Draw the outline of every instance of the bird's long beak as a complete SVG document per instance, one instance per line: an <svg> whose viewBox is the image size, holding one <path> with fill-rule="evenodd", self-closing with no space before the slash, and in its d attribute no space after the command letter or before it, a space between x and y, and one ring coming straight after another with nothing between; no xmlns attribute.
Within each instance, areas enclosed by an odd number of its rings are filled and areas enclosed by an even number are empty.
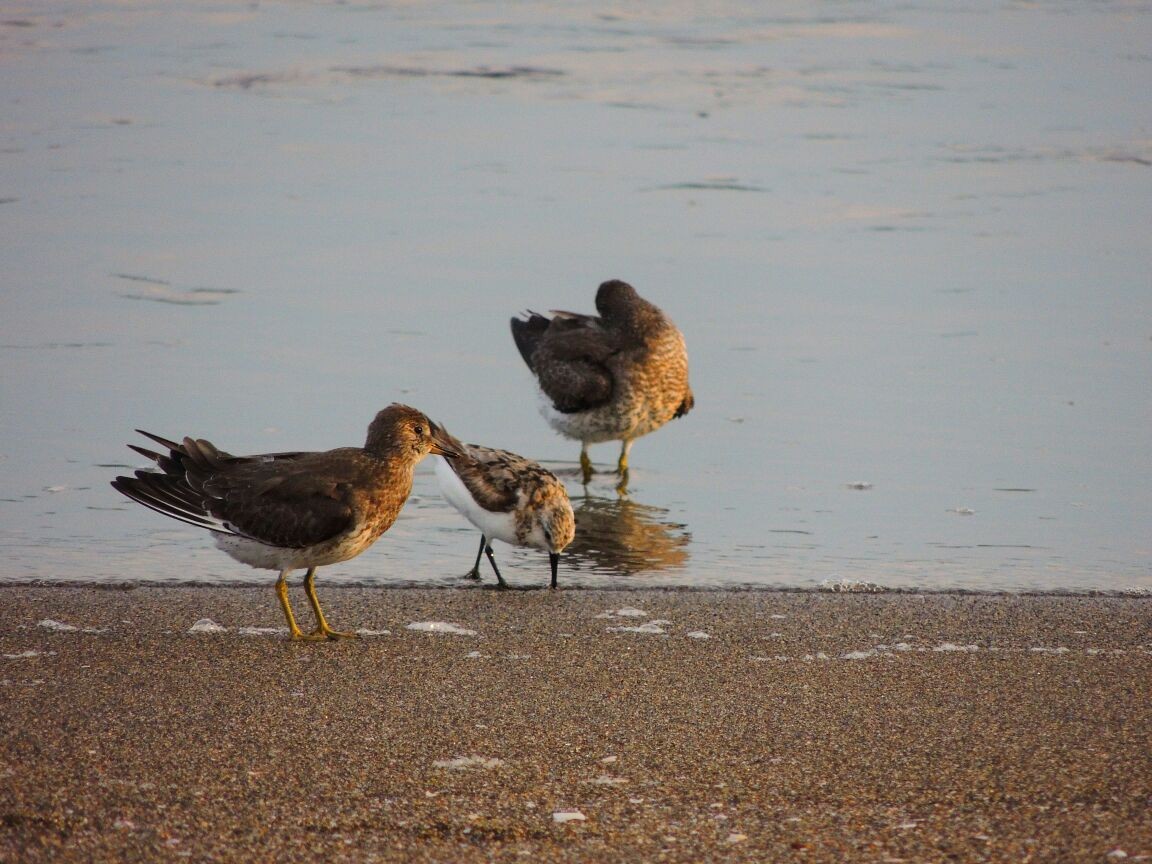
<svg viewBox="0 0 1152 864"><path fill-rule="evenodd" d="M557 588L557 576L559 557L559 553L553 552L549 554L549 558L551 570L551 588Z"/></svg>
<svg viewBox="0 0 1152 864"><path fill-rule="evenodd" d="M432 422L432 442L429 453L442 456L449 458L457 458L461 454L454 449L454 445L447 436L443 429L437 424Z"/></svg>

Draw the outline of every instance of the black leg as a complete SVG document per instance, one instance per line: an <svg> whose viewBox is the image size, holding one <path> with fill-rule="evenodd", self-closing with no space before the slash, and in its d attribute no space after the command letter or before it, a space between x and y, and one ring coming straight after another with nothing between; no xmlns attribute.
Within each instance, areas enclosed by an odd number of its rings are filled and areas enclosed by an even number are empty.
<svg viewBox="0 0 1152 864"><path fill-rule="evenodd" d="M549 553L551 573L551 582L550 587L554 589L557 587L557 573L558 569L559 553Z"/></svg>
<svg viewBox="0 0 1152 864"><path fill-rule="evenodd" d="M486 544L484 548L496 577L501 588L506 588L507 584L501 574L496 564L492 550L490 545Z"/></svg>
<svg viewBox="0 0 1152 864"><path fill-rule="evenodd" d="M464 576L477 581L481 580L479 569L479 565L481 557L487 544L486 537L482 534L479 548L473 568Z"/></svg>

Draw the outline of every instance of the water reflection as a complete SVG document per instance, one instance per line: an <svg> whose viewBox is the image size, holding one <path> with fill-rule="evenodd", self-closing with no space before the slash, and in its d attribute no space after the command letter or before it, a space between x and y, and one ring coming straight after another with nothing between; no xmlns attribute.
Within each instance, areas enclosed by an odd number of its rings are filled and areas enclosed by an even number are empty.
<svg viewBox="0 0 1152 864"><path fill-rule="evenodd" d="M636 502L625 497L602 497L586 492L583 496L572 496L577 528L575 539L566 552L567 566L578 571L599 571L605 575L624 576L683 568L688 564L691 535L686 525L668 519L669 510Z"/></svg>
<svg viewBox="0 0 1152 864"><path fill-rule="evenodd" d="M814 587L836 578L918 590L1150 590L1152 307L1148 302L1152 143L1137 105L1152 61L1136 4L833 4L801 0L779 17L746 0L701 17L687 4L651 4L611 22L581 4L386 4L247 4L223 39L218 4L137 0L106 16L70 0L23 4L18 26L0 26L9 89L0 136L0 228L6 237L0 339L5 411L0 413L0 580L233 581L263 576L230 564L197 534L156 535L151 520L120 506L109 486L131 425L204 431L260 452L346 444L362 434L362 412L398 400L469 426L469 436L536 457L575 456L542 423L507 321L542 296L561 308L582 308L590 285L617 276L635 280L686 331L696 385L710 407L643 441L631 482L636 500L618 499L605 476L583 498L578 467L560 475L575 494L581 525L567 566L576 584ZM477 538L437 495L428 469L416 480L424 505L409 505L383 545L323 578L353 584L449 584L473 562ZM525 585L547 583L538 552L498 550Z"/></svg>

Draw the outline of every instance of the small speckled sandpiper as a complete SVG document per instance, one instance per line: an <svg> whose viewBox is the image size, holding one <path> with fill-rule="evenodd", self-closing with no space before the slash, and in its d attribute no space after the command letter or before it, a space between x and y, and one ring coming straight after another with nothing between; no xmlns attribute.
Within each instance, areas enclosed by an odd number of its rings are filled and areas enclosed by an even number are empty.
<svg viewBox="0 0 1152 864"><path fill-rule="evenodd" d="M594 473L587 451L588 444L614 440L623 441L617 468L622 485L626 482L629 452L634 439L654 431L672 419L686 415L694 406L694 396L689 385L687 352L682 334L658 307L640 297L632 286L617 279L600 284L595 302L599 317L553 310L551 318L530 312L527 319L514 318L510 321L514 339L523 358L536 377L543 397L541 412L555 430L582 443L580 462L585 484Z"/></svg>
<svg viewBox="0 0 1152 864"><path fill-rule="evenodd" d="M169 451L166 455L132 445L127 446L157 463L161 471L137 470L134 477L117 477L111 485L130 498L165 515L212 531L218 547L236 560L253 567L280 571L275 588L293 639L347 639L357 634L332 631L323 614L314 588L315 568L348 560L363 552L392 525L411 491L416 463L430 453L451 457L456 454L425 415L409 406L394 404L378 413L369 426L364 448L349 447L320 452L292 452L234 457L202 439L184 438L180 444L137 429ZM316 620L316 629L307 635L298 628L288 597L286 577L292 570L306 568L305 590Z"/></svg>
<svg viewBox="0 0 1152 864"><path fill-rule="evenodd" d="M480 557L486 553L500 586L507 587L494 559L490 540L498 539L510 544L541 549L549 554L552 587L556 588L559 554L573 539L575 531L574 514L564 485L551 473L534 461L510 452L461 442L439 427L437 432L459 456L449 459L435 458L436 475L445 498L483 534L474 566L468 575L478 580Z"/></svg>

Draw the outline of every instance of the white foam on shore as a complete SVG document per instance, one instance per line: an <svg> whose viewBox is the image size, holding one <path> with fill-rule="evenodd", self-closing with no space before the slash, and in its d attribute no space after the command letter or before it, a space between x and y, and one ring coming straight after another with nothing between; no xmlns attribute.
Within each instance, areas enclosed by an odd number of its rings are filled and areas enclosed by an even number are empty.
<svg viewBox="0 0 1152 864"><path fill-rule="evenodd" d="M505 764L503 760L493 757L477 756L459 756L452 759L436 760L431 764L435 768L449 770L466 770L477 768L488 770L501 767Z"/></svg>
<svg viewBox="0 0 1152 864"><path fill-rule="evenodd" d="M203 618L196 621L190 628L188 632L195 634L214 634L227 632L227 628L219 624L208 618Z"/></svg>
<svg viewBox="0 0 1152 864"><path fill-rule="evenodd" d="M241 636L257 636L255 637L280 635L290 633L289 629L285 627L264 627L247 626L237 628L236 633Z"/></svg>
<svg viewBox="0 0 1152 864"><path fill-rule="evenodd" d="M608 610L595 616L597 618L608 618L627 617L631 618L648 617L648 613L643 610L633 607L624 607L616 610Z"/></svg>
<svg viewBox="0 0 1152 864"><path fill-rule="evenodd" d="M578 810L563 810L553 812L552 817L554 822L558 824L562 824L574 821L586 821L587 817L583 813Z"/></svg>
<svg viewBox="0 0 1152 864"><path fill-rule="evenodd" d="M440 633L467 636L473 636L478 635L476 631L460 627L460 626L450 622L436 621L428 621L424 622L413 622L406 625L406 629L423 632Z"/></svg>
<svg viewBox="0 0 1152 864"><path fill-rule="evenodd" d="M703 640L711 639L711 635L704 631L692 631L685 634L688 638Z"/></svg>
<svg viewBox="0 0 1152 864"><path fill-rule="evenodd" d="M378 637L391 635L390 630L377 630L366 628L359 628L354 632L361 637Z"/></svg>
<svg viewBox="0 0 1152 864"><path fill-rule="evenodd" d="M1061 647L1037 646L1009 648L993 646L982 647L974 644L961 644L946 642L930 647L916 647L903 642L891 645L879 644L871 648L848 651L832 656L822 651L797 655L753 655L747 658L753 662L786 662L796 660L807 662L834 660L860 661L875 657L895 661L900 654L914 653L927 654L946 654L950 653L973 654L978 652L997 653L1005 652L1009 653L1056 656L1071 655L1081 655L1089 657L1108 657L1123 656L1129 653L1128 649L1116 648L1111 649L1091 647L1080 649Z"/></svg>
<svg viewBox="0 0 1152 864"><path fill-rule="evenodd" d="M31 649L20 653L14 654L6 654L0 655L0 658L12 660L54 655L58 652L53 651L43 652L35 649Z"/></svg>
<svg viewBox="0 0 1152 864"><path fill-rule="evenodd" d="M78 631L78 627L51 619L44 619L36 623L38 627L55 632L71 632Z"/></svg>
<svg viewBox="0 0 1152 864"><path fill-rule="evenodd" d="M832 578L822 580L817 590L838 593L884 593L887 589L876 583L863 580L856 580L845 578Z"/></svg>
<svg viewBox="0 0 1152 864"><path fill-rule="evenodd" d="M620 626L607 628L607 632L625 632L655 635L668 635L659 622L655 621L651 621L640 625L634 626Z"/></svg>
<svg viewBox="0 0 1152 864"><path fill-rule="evenodd" d="M54 632L80 632L94 634L107 632L107 628L98 628L94 627L82 628L52 619L43 619L37 622L37 627Z"/></svg>

